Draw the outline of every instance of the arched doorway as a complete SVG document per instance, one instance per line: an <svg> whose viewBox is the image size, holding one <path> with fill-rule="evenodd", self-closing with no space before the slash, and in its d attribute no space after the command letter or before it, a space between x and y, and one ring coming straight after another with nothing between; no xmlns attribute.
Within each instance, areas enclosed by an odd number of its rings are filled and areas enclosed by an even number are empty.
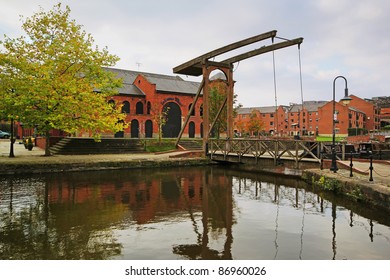
<svg viewBox="0 0 390 280"><path fill-rule="evenodd" d="M189 124L189 138L194 138L195 136L195 123L191 121Z"/></svg>
<svg viewBox="0 0 390 280"><path fill-rule="evenodd" d="M151 120L147 120L145 123L145 137L148 138L152 138L153 136L153 124Z"/></svg>
<svg viewBox="0 0 390 280"><path fill-rule="evenodd" d="M173 102L169 102L164 105L163 110L168 112L167 116L167 120L166 124L162 127L162 134L164 138L173 138L178 137L179 134L181 129L181 115L182 117L181 110L179 106L179 105Z"/></svg>
<svg viewBox="0 0 390 280"><path fill-rule="evenodd" d="M139 136L139 124L138 120L134 119L131 122L131 138L138 138Z"/></svg>

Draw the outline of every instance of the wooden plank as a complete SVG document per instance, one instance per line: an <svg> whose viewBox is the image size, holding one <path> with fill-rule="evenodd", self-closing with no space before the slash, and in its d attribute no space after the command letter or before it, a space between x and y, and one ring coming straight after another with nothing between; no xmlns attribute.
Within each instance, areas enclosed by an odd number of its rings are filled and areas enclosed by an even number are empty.
<svg viewBox="0 0 390 280"><path fill-rule="evenodd" d="M179 134L175 143L176 148L177 147L179 143L183 133L188 123L192 113L195 107L196 103L197 102L200 95L202 91L204 84L204 80L203 78L199 86L198 90L196 94L193 102L192 103L188 114L187 114L185 122Z"/></svg>
<svg viewBox="0 0 390 280"><path fill-rule="evenodd" d="M173 73L189 75L194 76L198 76L202 74L201 64L208 59L212 58L227 52L240 48L259 41L275 37L277 32L276 29L272 31L268 32L248 38L228 45L209 52L191 60L173 68Z"/></svg>

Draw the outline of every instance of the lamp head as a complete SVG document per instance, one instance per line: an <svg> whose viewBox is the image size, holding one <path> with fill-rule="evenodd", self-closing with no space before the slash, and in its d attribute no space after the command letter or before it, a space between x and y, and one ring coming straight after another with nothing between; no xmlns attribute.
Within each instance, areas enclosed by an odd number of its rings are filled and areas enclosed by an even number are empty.
<svg viewBox="0 0 390 280"><path fill-rule="evenodd" d="M348 88L345 88L345 96L339 101L343 101L341 102L345 105L348 105L352 99L352 97L351 99L348 95Z"/></svg>

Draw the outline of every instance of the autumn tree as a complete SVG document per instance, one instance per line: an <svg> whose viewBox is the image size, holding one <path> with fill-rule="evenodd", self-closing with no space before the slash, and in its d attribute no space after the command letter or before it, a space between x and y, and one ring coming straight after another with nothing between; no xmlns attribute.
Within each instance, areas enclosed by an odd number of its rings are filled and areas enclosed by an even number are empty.
<svg viewBox="0 0 390 280"><path fill-rule="evenodd" d="M6 115L18 114L19 120L27 126L34 127L46 137L46 144L45 155L50 155L49 145L50 131L55 128L70 133L81 131L89 131L97 140L103 132L114 132L123 130L125 115L121 113L121 106L112 106L107 102L107 98L115 94L122 83L120 79L115 78L112 73L105 71L103 67L113 66L120 59L116 56L109 54L107 48L100 49L94 45L94 41L91 35L82 30L82 26L70 18L70 7L62 9L61 4L57 4L48 12L42 10L23 21L22 28L27 35L14 39L6 36L0 45L4 50L0 55L1 80L6 80L8 89L1 94L7 101L7 107L2 109Z"/></svg>
<svg viewBox="0 0 390 280"><path fill-rule="evenodd" d="M253 110L250 115L250 119L247 125L247 128L251 135L259 135L259 133L264 127L264 123L260 117L260 112L257 110Z"/></svg>
<svg viewBox="0 0 390 280"><path fill-rule="evenodd" d="M243 136L246 132L246 123L241 119L240 119L236 121L235 126L237 129L240 137L244 137Z"/></svg>

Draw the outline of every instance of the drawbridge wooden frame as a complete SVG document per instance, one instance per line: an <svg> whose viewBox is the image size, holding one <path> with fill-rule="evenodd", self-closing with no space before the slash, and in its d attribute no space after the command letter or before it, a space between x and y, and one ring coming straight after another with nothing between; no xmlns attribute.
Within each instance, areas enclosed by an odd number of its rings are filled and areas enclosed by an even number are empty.
<svg viewBox="0 0 390 280"><path fill-rule="evenodd" d="M224 107L227 106L227 138L230 139L233 137L233 94L234 96L233 64L252 57L294 45L300 45L303 41L302 37L273 44L277 31L274 30L245 39L225 46L209 52L186 62L172 69L175 74L181 74L193 76L197 76L204 75L183 126L176 141L177 146L188 123L197 101L203 91L203 148L206 153L210 134L216 122L219 118ZM225 101L221 106L215 119L211 123L209 115L209 96L210 74L215 70L220 70L226 75L227 95ZM215 57L266 39L272 39L272 44L250 51L232 57L218 62L209 60Z"/></svg>

